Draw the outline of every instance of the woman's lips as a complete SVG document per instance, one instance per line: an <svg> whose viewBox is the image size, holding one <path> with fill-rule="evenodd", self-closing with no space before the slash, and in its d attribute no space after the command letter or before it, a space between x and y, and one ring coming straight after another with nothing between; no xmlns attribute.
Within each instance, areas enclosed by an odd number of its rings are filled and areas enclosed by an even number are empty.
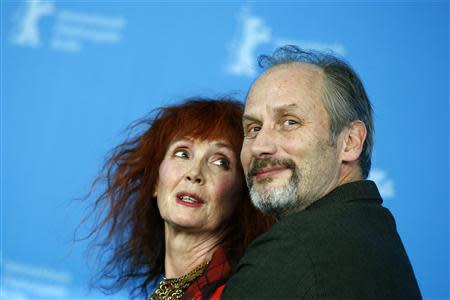
<svg viewBox="0 0 450 300"><path fill-rule="evenodd" d="M176 202L182 205L190 207L198 207L203 205L204 203L203 199L198 195L193 193L185 192L178 192L176 196Z"/></svg>
<svg viewBox="0 0 450 300"><path fill-rule="evenodd" d="M278 174L291 169L284 167L274 167L270 168L265 168L259 169L256 173L255 178L257 181L266 179L267 178L271 177Z"/></svg>

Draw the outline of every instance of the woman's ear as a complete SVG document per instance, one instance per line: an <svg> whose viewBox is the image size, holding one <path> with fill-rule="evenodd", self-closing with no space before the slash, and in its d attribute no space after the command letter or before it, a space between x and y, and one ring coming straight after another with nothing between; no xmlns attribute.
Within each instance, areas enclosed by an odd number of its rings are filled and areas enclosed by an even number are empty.
<svg viewBox="0 0 450 300"><path fill-rule="evenodd" d="M367 130L365 125L362 121L358 120L352 122L348 128L344 132L345 135L343 140L342 155L341 157L343 162L350 162L358 160L363 148L367 133Z"/></svg>
<svg viewBox="0 0 450 300"><path fill-rule="evenodd" d="M154 192L152 196L153 198L157 198L157 194L158 186L159 181L157 181L154 188Z"/></svg>

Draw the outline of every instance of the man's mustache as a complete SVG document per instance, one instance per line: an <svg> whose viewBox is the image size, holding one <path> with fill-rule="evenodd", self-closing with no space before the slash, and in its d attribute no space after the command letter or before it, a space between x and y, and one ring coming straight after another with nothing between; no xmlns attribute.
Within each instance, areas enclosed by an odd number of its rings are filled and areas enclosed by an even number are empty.
<svg viewBox="0 0 450 300"><path fill-rule="evenodd" d="M250 178L257 175L258 171L263 168L270 167L284 167L290 169L294 171L296 169L296 165L293 160L289 159L255 159L251 165L249 170L247 173L248 178Z"/></svg>

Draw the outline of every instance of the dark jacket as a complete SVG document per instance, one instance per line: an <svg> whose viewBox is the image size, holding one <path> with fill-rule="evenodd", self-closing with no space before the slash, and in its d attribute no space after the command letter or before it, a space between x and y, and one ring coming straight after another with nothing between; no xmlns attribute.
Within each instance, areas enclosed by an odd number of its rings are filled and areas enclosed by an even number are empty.
<svg viewBox="0 0 450 300"><path fill-rule="evenodd" d="M222 299L400 299L422 299L413 270L397 231L394 219L390 212L382 206L382 200L375 183L368 181L359 181L340 186L305 210L283 218L269 231L253 242L237 266L235 273L226 285Z"/></svg>

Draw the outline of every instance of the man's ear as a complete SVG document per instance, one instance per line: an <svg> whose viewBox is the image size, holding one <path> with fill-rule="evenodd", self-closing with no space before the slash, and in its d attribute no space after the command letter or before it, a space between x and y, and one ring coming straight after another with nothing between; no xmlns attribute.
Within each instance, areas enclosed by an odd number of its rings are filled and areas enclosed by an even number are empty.
<svg viewBox="0 0 450 300"><path fill-rule="evenodd" d="M366 139L367 131L365 124L362 121L358 120L352 122L348 128L344 130L343 145L341 155L342 161L347 162L357 161L362 151L365 140Z"/></svg>

